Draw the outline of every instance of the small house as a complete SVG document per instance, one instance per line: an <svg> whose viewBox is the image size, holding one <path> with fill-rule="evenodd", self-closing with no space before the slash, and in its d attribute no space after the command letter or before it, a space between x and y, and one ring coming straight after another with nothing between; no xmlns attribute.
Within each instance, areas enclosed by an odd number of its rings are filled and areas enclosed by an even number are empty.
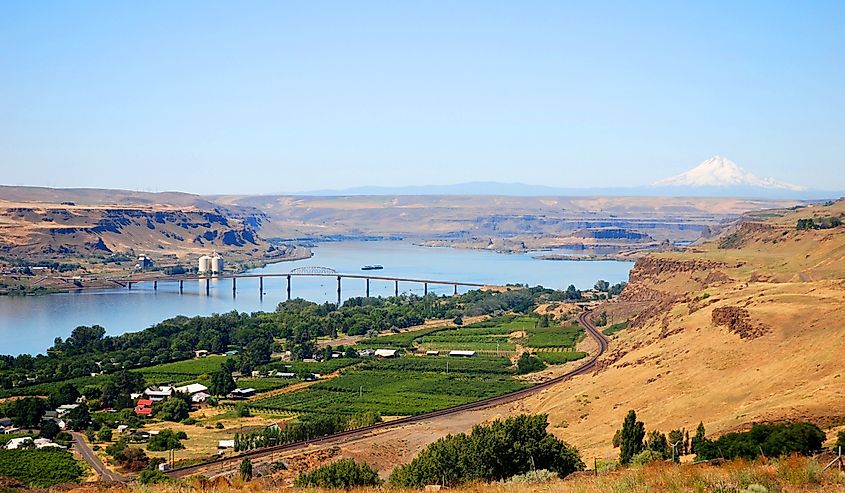
<svg viewBox="0 0 845 493"><path fill-rule="evenodd" d="M218 449L221 449L234 448L235 444L233 439L229 440L219 440L218 443Z"/></svg>
<svg viewBox="0 0 845 493"><path fill-rule="evenodd" d="M63 416L67 414L80 406L80 404L65 404L60 406L56 409L57 416Z"/></svg>
<svg viewBox="0 0 845 493"><path fill-rule="evenodd" d="M374 353L375 356L381 358L395 358L399 356L398 350L394 349L377 349Z"/></svg>
<svg viewBox="0 0 845 493"><path fill-rule="evenodd" d="M456 357L472 357L476 356L476 351L460 350L454 350L449 352L449 356Z"/></svg>
<svg viewBox="0 0 845 493"><path fill-rule="evenodd" d="M208 356L209 355L209 351L207 350L196 350L195 352L194 350L195 358L204 358Z"/></svg>
<svg viewBox="0 0 845 493"><path fill-rule="evenodd" d="M12 427L13 423L13 422L11 418L0 418L0 428Z"/></svg>

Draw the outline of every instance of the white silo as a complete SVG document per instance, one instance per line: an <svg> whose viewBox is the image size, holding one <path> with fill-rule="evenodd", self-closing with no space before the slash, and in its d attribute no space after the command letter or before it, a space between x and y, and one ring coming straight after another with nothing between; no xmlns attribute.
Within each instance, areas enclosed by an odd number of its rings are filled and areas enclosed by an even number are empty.
<svg viewBox="0 0 845 493"><path fill-rule="evenodd" d="M204 255L199 258L198 269L198 273L206 273L211 271L212 258L206 255Z"/></svg>
<svg viewBox="0 0 845 493"><path fill-rule="evenodd" d="M210 263L211 272L214 274L221 273L224 271L224 261L222 257L217 254L214 254L214 257L211 258Z"/></svg>

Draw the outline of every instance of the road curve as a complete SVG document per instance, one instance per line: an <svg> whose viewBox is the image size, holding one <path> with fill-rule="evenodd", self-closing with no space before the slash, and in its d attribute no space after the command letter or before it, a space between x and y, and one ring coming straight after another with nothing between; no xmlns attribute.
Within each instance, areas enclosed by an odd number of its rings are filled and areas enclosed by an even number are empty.
<svg viewBox="0 0 845 493"><path fill-rule="evenodd" d="M79 453L88 464L100 477L102 481L123 482L127 482L127 478L109 470L97 456L85 440L85 436L77 432L71 432L73 439L73 449Z"/></svg>
<svg viewBox="0 0 845 493"><path fill-rule="evenodd" d="M453 407L354 429L315 439L253 450L227 457L189 466L173 469L168 474L175 479L203 473L215 469L236 466L245 458L254 459L316 445L338 444L358 439L373 431L423 421L428 419L484 409L516 401L537 393L577 376L586 374L594 370L598 358L608 349L608 339L589 319L590 310L586 310L577 319L584 328L588 335L596 341L599 349L588 360L575 369L562 375L530 387L509 393Z"/></svg>

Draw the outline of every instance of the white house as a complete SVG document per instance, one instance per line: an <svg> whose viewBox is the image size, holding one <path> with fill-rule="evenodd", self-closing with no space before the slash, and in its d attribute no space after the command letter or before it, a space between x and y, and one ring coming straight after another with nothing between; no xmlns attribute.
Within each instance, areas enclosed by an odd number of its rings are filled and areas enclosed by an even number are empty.
<svg viewBox="0 0 845 493"><path fill-rule="evenodd" d="M234 441L233 439L231 440L219 440L218 443L218 449L234 448Z"/></svg>
<svg viewBox="0 0 845 493"><path fill-rule="evenodd" d="M473 357L477 354L476 353L475 351L461 350L454 350L449 352L449 356L458 357Z"/></svg>
<svg viewBox="0 0 845 493"><path fill-rule="evenodd" d="M32 437L22 437L18 438L14 438L9 441L6 446L6 449L11 450L17 449L26 443L33 441Z"/></svg>
<svg viewBox="0 0 845 493"><path fill-rule="evenodd" d="M394 358L399 356L398 350L394 349L377 349L374 353L375 357L386 358Z"/></svg>
<svg viewBox="0 0 845 493"><path fill-rule="evenodd" d="M151 387L146 389L144 393L150 400L155 402L163 400L172 396L174 390L172 386L161 386L157 387Z"/></svg>

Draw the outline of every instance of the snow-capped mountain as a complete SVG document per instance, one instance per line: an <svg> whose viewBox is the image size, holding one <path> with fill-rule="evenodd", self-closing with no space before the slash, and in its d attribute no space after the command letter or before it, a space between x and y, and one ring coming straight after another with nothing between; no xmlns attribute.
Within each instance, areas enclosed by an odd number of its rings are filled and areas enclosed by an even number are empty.
<svg viewBox="0 0 845 493"><path fill-rule="evenodd" d="M709 187L734 188L738 187L796 191L805 191L806 187L779 181L773 178L761 178L744 169L728 159L720 156L715 156L706 160L694 168L682 174L657 181L652 185L659 187Z"/></svg>

